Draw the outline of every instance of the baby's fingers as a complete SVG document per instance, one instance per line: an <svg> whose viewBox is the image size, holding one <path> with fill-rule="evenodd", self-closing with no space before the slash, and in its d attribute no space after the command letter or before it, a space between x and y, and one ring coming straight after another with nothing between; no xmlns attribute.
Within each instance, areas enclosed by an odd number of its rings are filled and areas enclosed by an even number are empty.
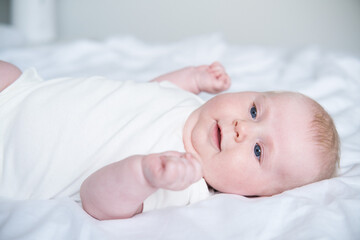
<svg viewBox="0 0 360 240"><path fill-rule="evenodd" d="M167 156L162 156L163 163L164 169L161 186L163 188L171 190L181 190L186 188L192 184L197 181L202 177L202 173L200 164L189 154L185 154L181 157Z"/></svg>
<svg viewBox="0 0 360 240"><path fill-rule="evenodd" d="M156 188L162 188L172 190L181 190L186 188L195 182L199 180L202 176L202 168L200 162L195 159L192 155L188 153L170 152L163 152L165 153L153 154L148 155L143 158L143 173L145 178L150 185Z"/></svg>

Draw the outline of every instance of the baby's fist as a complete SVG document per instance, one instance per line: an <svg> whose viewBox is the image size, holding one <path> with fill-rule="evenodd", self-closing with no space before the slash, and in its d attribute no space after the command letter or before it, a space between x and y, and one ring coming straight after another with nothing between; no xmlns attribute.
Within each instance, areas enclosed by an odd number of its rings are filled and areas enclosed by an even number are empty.
<svg viewBox="0 0 360 240"><path fill-rule="evenodd" d="M199 73L197 80L197 84L200 91L204 91L210 93L218 93L226 90L230 87L231 83L231 79L230 78L226 72L224 67L218 62L215 62L208 66L206 66L206 65L198 67Z"/></svg>
<svg viewBox="0 0 360 240"><path fill-rule="evenodd" d="M171 190L182 190L188 187L192 184L198 181L202 176L202 168L200 162L195 159L191 154L187 153L181 153L172 151L156 154L152 154L145 156L142 161L143 173L145 178L150 185L155 188L161 188Z"/></svg>

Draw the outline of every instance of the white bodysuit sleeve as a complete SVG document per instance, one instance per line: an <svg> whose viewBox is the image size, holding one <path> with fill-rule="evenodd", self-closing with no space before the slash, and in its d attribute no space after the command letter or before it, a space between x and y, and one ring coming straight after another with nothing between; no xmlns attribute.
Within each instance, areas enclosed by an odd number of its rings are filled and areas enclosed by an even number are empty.
<svg viewBox="0 0 360 240"><path fill-rule="evenodd" d="M148 197L144 202L143 207L143 212L146 212L152 210L164 208L174 206L185 206L205 199L209 197L210 195L207 185L203 178L184 190L179 191L175 191L160 189L153 194Z"/></svg>

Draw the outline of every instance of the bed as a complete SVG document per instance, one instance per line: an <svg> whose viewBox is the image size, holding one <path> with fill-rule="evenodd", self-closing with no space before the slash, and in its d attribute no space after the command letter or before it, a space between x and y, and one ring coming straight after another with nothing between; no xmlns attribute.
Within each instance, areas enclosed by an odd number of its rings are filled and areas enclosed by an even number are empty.
<svg viewBox="0 0 360 240"><path fill-rule="evenodd" d="M100 75L121 81L127 80L146 81L166 72L190 65L198 65L218 60L224 64L233 82L229 92L249 90L261 91L272 90L288 90L299 91L319 101L334 118L341 138L342 149L339 177L319 182L285 192L271 197L249 198L233 195L218 194L207 200L182 208L169 208L145 213L125 220L97 221L89 216L70 198L18 201L10 199L0 198L0 239L249 239L360 239L360 58L351 55L326 51L316 47L307 47L296 49L273 48L258 46L240 46L228 44L219 34L194 37L167 44L149 44L131 36L114 36L101 41L82 39L68 42L28 47L20 46L0 46L0 59L14 63L23 70L34 66L45 79L68 76L74 77ZM203 99L210 99L210 94L200 94Z"/></svg>

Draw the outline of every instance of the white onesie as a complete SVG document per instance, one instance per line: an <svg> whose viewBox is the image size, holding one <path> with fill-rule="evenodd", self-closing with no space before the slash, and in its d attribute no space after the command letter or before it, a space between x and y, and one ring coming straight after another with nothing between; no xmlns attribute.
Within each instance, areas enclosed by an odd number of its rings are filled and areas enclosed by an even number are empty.
<svg viewBox="0 0 360 240"><path fill-rule="evenodd" d="M155 83L142 83L114 81L102 77L80 78L65 78L43 81L33 68L22 73L19 79L0 93L0 196L15 199L48 199L67 196L79 201L79 190L82 182L96 170L108 164L135 154L146 154L173 150L183 152L182 132L183 126L189 114L204 102L194 95L178 88L169 82ZM144 201L144 211L171 206L183 206L206 198L210 195L205 181L202 179L181 192L159 190Z"/></svg>

